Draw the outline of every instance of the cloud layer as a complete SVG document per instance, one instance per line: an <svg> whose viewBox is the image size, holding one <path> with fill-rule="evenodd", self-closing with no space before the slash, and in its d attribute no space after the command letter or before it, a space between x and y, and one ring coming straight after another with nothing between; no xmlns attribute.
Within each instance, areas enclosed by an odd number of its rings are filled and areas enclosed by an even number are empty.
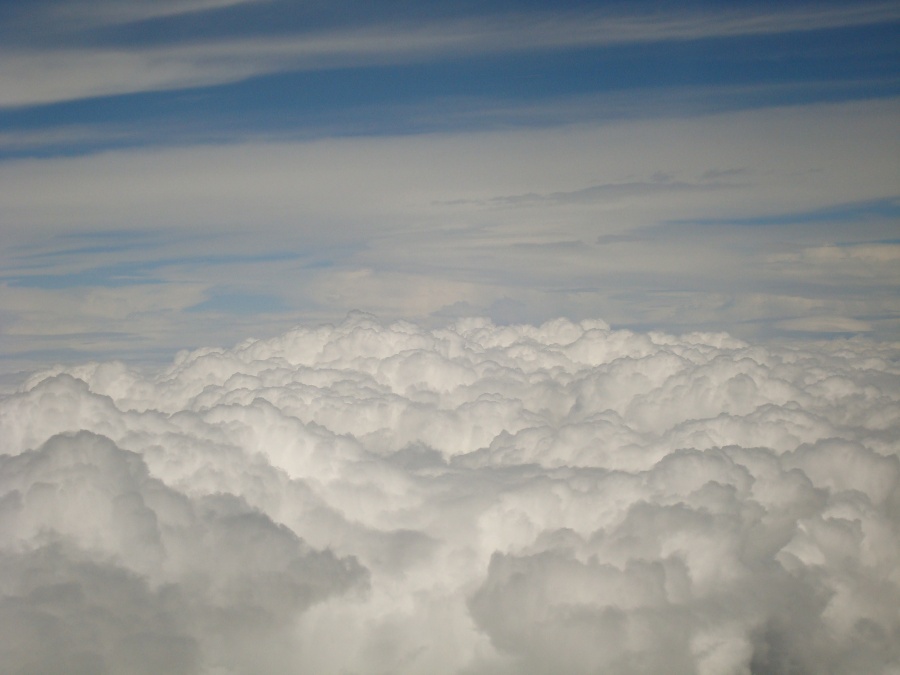
<svg viewBox="0 0 900 675"><path fill-rule="evenodd" d="M340 324L297 328L280 337L182 353L167 369L143 374L113 361L37 373L17 392L0 400L0 657L12 673L260 673L322 672L549 673L895 672L900 654L900 459L900 379L895 346L848 340L808 349L763 349L720 334L665 335L614 331L601 321L503 327L468 318L440 331L353 314Z"/></svg>
<svg viewBox="0 0 900 675"><path fill-rule="evenodd" d="M726 113L698 118L641 120L553 128L132 149L70 157L10 160L0 163L0 219L6 224L0 264L0 375L63 360L169 358L178 348L233 343L249 334L272 337L298 322L338 321L353 308L385 317L442 321L463 315L485 315L500 323L538 323L562 315L576 320L601 315L616 326L670 330L725 330L749 340L793 333L869 333L877 339L895 339L900 327L897 226L900 210L895 177L900 174L900 137L895 132L900 99Z"/></svg>

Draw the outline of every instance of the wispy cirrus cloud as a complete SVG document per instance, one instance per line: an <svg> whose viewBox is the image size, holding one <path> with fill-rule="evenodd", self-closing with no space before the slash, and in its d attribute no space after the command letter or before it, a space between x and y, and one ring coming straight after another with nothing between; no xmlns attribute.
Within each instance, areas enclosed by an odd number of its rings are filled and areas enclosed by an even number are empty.
<svg viewBox="0 0 900 675"><path fill-rule="evenodd" d="M0 50L4 67L0 75L0 106L21 106L130 93L213 86L279 72L415 63L445 58L466 58L485 54L579 48L800 32L900 21L900 10L894 2L843 6L788 8L763 13L730 9L713 12L685 12L626 14L595 12L493 14L476 17L380 22L376 18L368 25L339 29L315 29L288 34L260 36L246 31L219 38L187 38L174 42L130 46L116 43L77 42L59 49L49 47L33 48L25 44ZM153 11L139 4L118 18L115 9L98 10L97 21L134 21L158 15L165 16L237 4L213 1L169 4Z"/></svg>
<svg viewBox="0 0 900 675"><path fill-rule="evenodd" d="M82 31L160 19L169 19L192 14L205 13L259 3L267 0L129 0L125 2L114 0L52 0L31 3L29 8L15 7L6 9L7 18L19 28L27 21L55 31L72 34ZM37 37L32 35L19 38L29 37L33 39Z"/></svg>
<svg viewBox="0 0 900 675"><path fill-rule="evenodd" d="M6 350L12 354L73 344L53 327L67 325L66 333L145 329L145 321L168 347L239 338L250 299L264 297L265 326L279 326L298 315L329 320L357 308L390 317L451 316L462 310L508 320L540 321L554 315L601 316L619 325L728 327L741 335L765 332L777 323L815 314L855 320L807 325L871 326L875 335L890 335L898 322L895 261L871 258L890 252L880 244L896 233L896 100L736 112L697 119L635 121L559 128L130 149L68 157L9 160L0 164L0 215L8 225L2 263L7 284L0 300ZM95 298L110 298L111 315L85 310ZM169 284L179 291L168 300L159 287ZM127 351L132 338L122 337L120 348Z"/></svg>

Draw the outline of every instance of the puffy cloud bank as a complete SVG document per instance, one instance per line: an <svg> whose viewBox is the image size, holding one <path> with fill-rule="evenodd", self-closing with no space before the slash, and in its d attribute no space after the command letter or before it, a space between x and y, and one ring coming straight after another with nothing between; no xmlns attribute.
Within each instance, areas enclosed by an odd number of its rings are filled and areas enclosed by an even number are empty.
<svg viewBox="0 0 900 675"><path fill-rule="evenodd" d="M500 327L483 320L463 320L440 331L353 314L339 325L297 329L277 338L184 353L161 372L140 373L116 362L39 372L0 404L0 659L7 673L622 673L900 673L900 373L895 346L845 341L811 347L761 348L721 335L638 334L611 329L600 321Z"/></svg>

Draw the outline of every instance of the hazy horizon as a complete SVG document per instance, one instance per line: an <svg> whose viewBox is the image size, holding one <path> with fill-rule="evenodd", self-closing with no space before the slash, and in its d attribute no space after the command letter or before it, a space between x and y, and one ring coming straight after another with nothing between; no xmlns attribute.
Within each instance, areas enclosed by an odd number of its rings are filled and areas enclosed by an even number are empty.
<svg viewBox="0 0 900 675"><path fill-rule="evenodd" d="M272 337L295 325L339 321L352 310L440 325L460 316L485 316L498 323L538 323L558 317L602 319L619 328L679 333L708 329L756 340L863 335L886 341L898 339L900 120L896 3L553 3L301 3L273 0L60 1L0 2L0 224L0 370L8 374L60 363L117 358L161 366L182 348L233 345L249 337Z"/></svg>

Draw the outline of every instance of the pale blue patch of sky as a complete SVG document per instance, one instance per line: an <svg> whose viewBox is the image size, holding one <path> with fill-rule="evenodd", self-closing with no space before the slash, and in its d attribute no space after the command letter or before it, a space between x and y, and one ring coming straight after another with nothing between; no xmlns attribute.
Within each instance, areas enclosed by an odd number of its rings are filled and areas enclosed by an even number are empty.
<svg viewBox="0 0 900 675"><path fill-rule="evenodd" d="M810 224L826 222L856 222L872 218L891 219L900 219L900 197L836 205L804 212L784 213L741 218L729 217L683 220L669 220L667 224L680 225L687 224L721 226L725 225L755 227L769 227L799 224Z"/></svg>
<svg viewBox="0 0 900 675"><path fill-rule="evenodd" d="M249 263L260 264L303 259L303 256L293 253L269 253L258 255L240 255L236 254L176 257L144 261L132 261L94 267L72 272L55 274L49 273L14 274L0 275L0 282L4 282L13 287L55 289L90 286L105 287L117 287L148 284L167 283L166 279L157 273L161 270L174 267L189 267L198 268Z"/></svg>

